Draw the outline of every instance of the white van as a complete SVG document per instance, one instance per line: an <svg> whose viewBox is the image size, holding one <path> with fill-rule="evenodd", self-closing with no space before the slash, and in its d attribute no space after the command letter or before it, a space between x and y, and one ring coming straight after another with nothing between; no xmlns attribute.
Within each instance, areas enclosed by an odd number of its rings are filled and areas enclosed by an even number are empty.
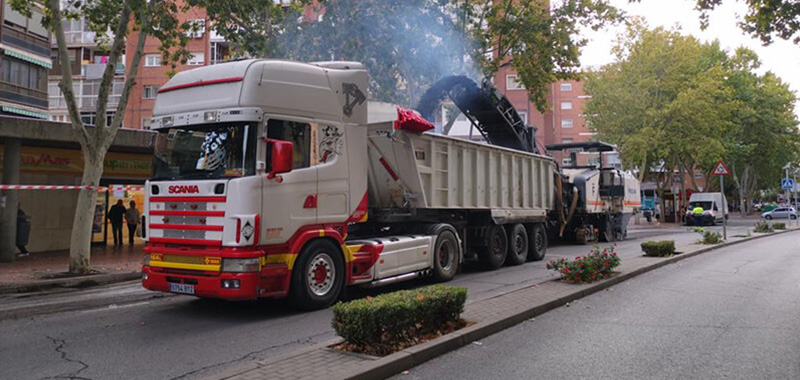
<svg viewBox="0 0 800 380"><path fill-rule="evenodd" d="M689 200L689 206L687 211L685 220L687 225L712 225L718 223L722 223L724 219L728 219L728 207L726 198L723 193L718 192L714 193L696 193L692 194ZM693 210L698 207L702 207L703 211L702 214L694 214Z"/></svg>

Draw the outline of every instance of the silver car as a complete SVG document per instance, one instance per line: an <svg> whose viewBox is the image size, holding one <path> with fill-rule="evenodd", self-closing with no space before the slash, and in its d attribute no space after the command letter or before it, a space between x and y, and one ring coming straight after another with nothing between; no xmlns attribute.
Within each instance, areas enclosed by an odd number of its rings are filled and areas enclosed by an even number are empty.
<svg viewBox="0 0 800 380"><path fill-rule="evenodd" d="M762 218L769 220L774 219L783 219L788 218L793 220L797 219L797 215L796 210L792 207L779 207L767 212L762 213Z"/></svg>

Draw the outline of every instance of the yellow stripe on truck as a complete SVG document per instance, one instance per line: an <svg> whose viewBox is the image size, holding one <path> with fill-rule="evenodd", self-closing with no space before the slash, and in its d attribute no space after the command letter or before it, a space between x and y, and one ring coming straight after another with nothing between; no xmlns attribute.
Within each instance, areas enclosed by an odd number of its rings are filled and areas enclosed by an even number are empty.
<svg viewBox="0 0 800 380"><path fill-rule="evenodd" d="M167 268L178 269L195 270L204 271L220 271L222 265L214 265L194 264L174 262L156 261L151 261L150 264L151 267Z"/></svg>
<svg viewBox="0 0 800 380"><path fill-rule="evenodd" d="M287 254L270 254L265 257L262 261L263 265L278 264L286 264L289 270L291 270L297 257L297 254L289 253Z"/></svg>

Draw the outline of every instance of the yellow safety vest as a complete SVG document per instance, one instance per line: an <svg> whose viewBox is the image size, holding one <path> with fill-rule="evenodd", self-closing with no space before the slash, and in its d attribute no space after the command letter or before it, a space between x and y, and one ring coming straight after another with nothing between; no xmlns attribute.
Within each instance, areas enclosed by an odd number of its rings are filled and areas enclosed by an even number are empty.
<svg viewBox="0 0 800 380"><path fill-rule="evenodd" d="M701 214L705 211L704 210L703 208L698 206L693 209L692 213L696 215L703 215Z"/></svg>

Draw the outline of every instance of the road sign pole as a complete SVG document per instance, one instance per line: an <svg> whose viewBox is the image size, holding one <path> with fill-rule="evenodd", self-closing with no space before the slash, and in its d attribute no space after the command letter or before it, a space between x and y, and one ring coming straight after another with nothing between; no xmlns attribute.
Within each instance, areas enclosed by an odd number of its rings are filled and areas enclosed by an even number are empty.
<svg viewBox="0 0 800 380"><path fill-rule="evenodd" d="M727 240L727 215L725 214L726 210L727 207L722 207L723 219L723 236L724 240ZM720 191L723 195L724 198L724 175L719 175L720 181ZM725 206L727 206L727 202L725 202Z"/></svg>

